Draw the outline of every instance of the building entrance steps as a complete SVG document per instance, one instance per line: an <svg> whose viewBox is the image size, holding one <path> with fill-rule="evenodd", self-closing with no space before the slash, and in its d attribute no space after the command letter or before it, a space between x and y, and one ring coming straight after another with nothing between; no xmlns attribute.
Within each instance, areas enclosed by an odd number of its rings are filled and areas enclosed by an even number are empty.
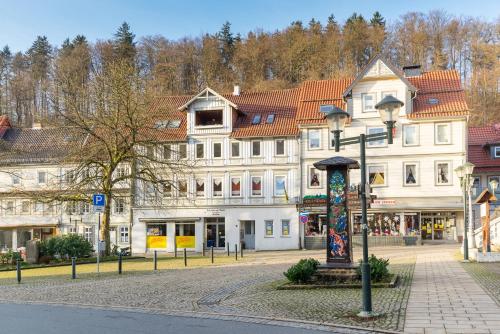
<svg viewBox="0 0 500 334"><path fill-rule="evenodd" d="M500 307L474 280L454 257L451 250L438 253L431 252L418 254L411 289L406 315L404 333L500 333Z"/></svg>

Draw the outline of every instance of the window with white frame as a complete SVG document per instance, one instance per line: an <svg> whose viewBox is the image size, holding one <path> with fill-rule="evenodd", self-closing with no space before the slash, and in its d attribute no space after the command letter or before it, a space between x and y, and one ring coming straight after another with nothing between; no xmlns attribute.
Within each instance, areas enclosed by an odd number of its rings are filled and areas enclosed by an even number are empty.
<svg viewBox="0 0 500 334"><path fill-rule="evenodd" d="M179 143L178 150L179 158L182 159L186 159L187 157L187 144L183 143L182 143L180 145Z"/></svg>
<svg viewBox="0 0 500 334"><path fill-rule="evenodd" d="M221 158L222 156L222 143L218 142L214 142L216 143L213 143L213 158Z"/></svg>
<svg viewBox="0 0 500 334"><path fill-rule="evenodd" d="M418 146L419 144L419 125L417 124L406 124L404 125L403 126L403 146Z"/></svg>
<svg viewBox="0 0 500 334"><path fill-rule="evenodd" d="M275 155L278 156L284 156L285 154L285 139L276 139L275 142Z"/></svg>
<svg viewBox="0 0 500 334"><path fill-rule="evenodd" d="M179 197L187 197L187 191L188 193L187 186L187 181L185 180L179 180L178 183L178 187Z"/></svg>
<svg viewBox="0 0 500 334"><path fill-rule="evenodd" d="M70 215L74 215L78 213L79 213L79 203L75 201L71 201L66 204L67 205L66 209L68 214Z"/></svg>
<svg viewBox="0 0 500 334"><path fill-rule="evenodd" d="M223 178L217 177L212 179L212 196L215 197L222 197L223 195Z"/></svg>
<svg viewBox="0 0 500 334"><path fill-rule="evenodd" d="M172 158L172 145L170 144L168 144L163 146L163 158L166 160L171 160Z"/></svg>
<svg viewBox="0 0 500 334"><path fill-rule="evenodd" d="M260 157L261 155L261 142L260 140L256 140L251 142L252 148L252 156L255 157Z"/></svg>
<svg viewBox="0 0 500 334"><path fill-rule="evenodd" d="M262 177L260 176L252 176L251 179L251 196L262 196L263 192L262 191Z"/></svg>
<svg viewBox="0 0 500 334"><path fill-rule="evenodd" d="M287 192L286 187L286 176L282 175L275 175L274 178L274 196L281 197L282 197L286 196Z"/></svg>
<svg viewBox="0 0 500 334"><path fill-rule="evenodd" d="M77 228L73 226L74 227L69 227L68 232L70 234L77 234Z"/></svg>
<svg viewBox="0 0 500 334"><path fill-rule="evenodd" d="M205 181L202 179L197 179L196 182L196 196L199 197L204 197L205 195Z"/></svg>
<svg viewBox="0 0 500 334"><path fill-rule="evenodd" d="M75 176L73 171L71 170L67 170L64 175L64 177L66 184L72 184L75 180Z"/></svg>
<svg viewBox="0 0 500 334"><path fill-rule="evenodd" d="M418 186L420 181L419 176L419 163L417 162L404 162L403 165L403 182L404 186Z"/></svg>
<svg viewBox="0 0 500 334"><path fill-rule="evenodd" d="M129 228L126 226L120 226L120 243L128 243L129 241Z"/></svg>
<svg viewBox="0 0 500 334"><path fill-rule="evenodd" d="M321 147L321 130L319 129L309 129L308 132L308 145L309 149L320 149Z"/></svg>
<svg viewBox="0 0 500 334"><path fill-rule="evenodd" d="M451 161L436 161L435 164L435 181L436 185L451 185L452 183L452 165Z"/></svg>
<svg viewBox="0 0 500 334"><path fill-rule="evenodd" d="M235 177L231 177L231 197L240 197L241 195L241 177L237 176Z"/></svg>
<svg viewBox="0 0 500 334"><path fill-rule="evenodd" d="M274 234L274 227L273 220L265 220L265 236L268 237L272 237Z"/></svg>
<svg viewBox="0 0 500 334"><path fill-rule="evenodd" d="M375 108L376 93L366 93L365 94L361 94L362 106L362 112L372 112L376 111Z"/></svg>
<svg viewBox="0 0 500 334"><path fill-rule="evenodd" d="M43 213L43 208L44 206L42 202L38 202L38 201L34 203L33 209L34 213Z"/></svg>
<svg viewBox="0 0 500 334"><path fill-rule="evenodd" d="M124 178L127 174L127 169L124 167L118 167L116 170L116 174L117 178Z"/></svg>
<svg viewBox="0 0 500 334"><path fill-rule="evenodd" d="M20 185L21 181L21 179L19 175L14 174L13 176L12 174L12 184L15 185Z"/></svg>
<svg viewBox="0 0 500 334"><path fill-rule="evenodd" d="M118 198L114 199L114 213L117 214L123 214L125 210L125 200L122 198Z"/></svg>
<svg viewBox="0 0 500 334"><path fill-rule="evenodd" d="M84 203L81 203L81 210L82 214L89 214L90 212L90 204L86 202L82 202Z"/></svg>
<svg viewBox="0 0 500 334"><path fill-rule="evenodd" d="M320 171L314 167L312 166L309 167L308 178L308 187L311 188L320 188L321 186L321 178Z"/></svg>
<svg viewBox="0 0 500 334"><path fill-rule="evenodd" d="M367 168L369 184L373 187L379 187L386 186L387 184L387 165L383 164L378 164L380 165L368 165Z"/></svg>
<svg viewBox="0 0 500 334"><path fill-rule="evenodd" d="M290 220L286 219L282 220L281 221L281 235L286 237L289 236L290 236Z"/></svg>
<svg viewBox="0 0 500 334"><path fill-rule="evenodd" d="M15 213L14 201L8 200L10 201L6 201L5 206L5 213L9 215L11 215Z"/></svg>
<svg viewBox="0 0 500 334"><path fill-rule="evenodd" d="M93 234L93 227L84 227L84 238L89 242L93 244L94 239Z"/></svg>
<svg viewBox="0 0 500 334"><path fill-rule="evenodd" d="M239 158L240 156L240 142L232 142L231 145L231 157L235 158Z"/></svg>
<svg viewBox="0 0 500 334"><path fill-rule="evenodd" d="M44 171L38 171L38 175L37 180L38 178L38 184L46 184L47 180L47 173Z"/></svg>
<svg viewBox="0 0 500 334"><path fill-rule="evenodd" d="M449 123L436 123L435 126L435 144L440 145L451 144L451 124Z"/></svg>
<svg viewBox="0 0 500 334"><path fill-rule="evenodd" d="M30 201L22 201L21 206L21 213L25 214L29 214L30 213L30 209L31 205Z"/></svg>
<svg viewBox="0 0 500 334"><path fill-rule="evenodd" d="M196 146L196 158L199 159L203 159L204 157L204 144L202 143L197 143Z"/></svg>
<svg viewBox="0 0 500 334"><path fill-rule="evenodd" d="M494 157L496 158L500 158L500 146L495 146L493 149Z"/></svg>
<svg viewBox="0 0 500 334"><path fill-rule="evenodd" d="M473 184L471 190L472 190L472 194L473 196L477 196L480 194L481 188L481 179L479 176L475 176L473 177L474 179Z"/></svg>
<svg viewBox="0 0 500 334"><path fill-rule="evenodd" d="M367 146L370 147L385 147L386 145L386 141L383 139L378 139L380 140L371 141L367 142ZM386 129L383 127L367 127L367 135L371 135L385 132Z"/></svg>

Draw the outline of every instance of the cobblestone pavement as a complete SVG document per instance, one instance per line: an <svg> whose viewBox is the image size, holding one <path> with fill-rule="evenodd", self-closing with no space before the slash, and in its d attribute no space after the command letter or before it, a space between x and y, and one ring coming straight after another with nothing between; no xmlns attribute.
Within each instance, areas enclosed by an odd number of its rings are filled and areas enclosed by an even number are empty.
<svg viewBox="0 0 500 334"><path fill-rule="evenodd" d="M371 253L391 259L391 269L401 274L403 278L401 286L394 289L373 289L374 310L380 312L382 316L374 321L358 322L353 316L360 308L360 289L343 289L283 291L274 289L276 282L283 279L283 273L292 263L296 263L300 258L312 257L324 260L324 251L304 251L245 253L245 262L216 267L168 270L148 273L125 273L121 276L116 275L90 276L73 281L66 278L55 278L25 283L0 286L0 300L5 301L72 304L73 305L106 306L134 308L152 312L205 312L240 316L280 318L307 320L343 325L351 325L392 330L401 330L403 325L415 254L433 254L447 248L436 246L427 247L408 247L372 248ZM360 252L356 249L355 256Z"/></svg>
<svg viewBox="0 0 500 334"><path fill-rule="evenodd" d="M438 254L426 253L418 254L412 286L406 314L405 333L500 333L500 307L495 302L475 281L464 269L462 265L453 256L453 250L448 250Z"/></svg>
<svg viewBox="0 0 500 334"><path fill-rule="evenodd" d="M467 272L475 279L478 284L482 286L485 291L500 305L500 263L483 263L471 262L469 263L462 263L462 265Z"/></svg>

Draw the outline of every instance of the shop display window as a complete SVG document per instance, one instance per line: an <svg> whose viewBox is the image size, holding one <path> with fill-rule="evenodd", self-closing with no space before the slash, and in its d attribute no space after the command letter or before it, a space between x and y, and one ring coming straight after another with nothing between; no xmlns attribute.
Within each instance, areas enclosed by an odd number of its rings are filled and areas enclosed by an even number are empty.
<svg viewBox="0 0 500 334"><path fill-rule="evenodd" d="M396 236L401 235L400 228L401 223L400 220L400 215L398 214L388 212L386 213L379 213L369 214L367 218L368 222L368 234L371 236ZM355 214L353 221L353 234L362 234L361 223L361 214Z"/></svg>
<svg viewBox="0 0 500 334"><path fill-rule="evenodd" d="M305 235L308 236L319 236L326 235L327 228L327 224L326 215L322 214L323 215L315 214L312 214L308 215L308 220L306 224Z"/></svg>

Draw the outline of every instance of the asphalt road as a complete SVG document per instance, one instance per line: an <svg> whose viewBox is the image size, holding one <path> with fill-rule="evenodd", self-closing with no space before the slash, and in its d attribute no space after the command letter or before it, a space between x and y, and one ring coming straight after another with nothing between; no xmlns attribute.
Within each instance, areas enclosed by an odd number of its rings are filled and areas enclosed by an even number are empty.
<svg viewBox="0 0 500 334"><path fill-rule="evenodd" d="M171 333L194 334L204 333L231 334L252 334L256 333L263 334L301 334L328 333L324 331L265 324L258 324L238 321L210 319L195 317L176 316L157 314L152 314L122 310L105 310L101 309L32 304L6 304L0 303L0 318L3 322L0 326L0 333L16 334L35 333L58 334L66 333L78 334L82 333L107 334ZM345 333L342 329L340 332Z"/></svg>

